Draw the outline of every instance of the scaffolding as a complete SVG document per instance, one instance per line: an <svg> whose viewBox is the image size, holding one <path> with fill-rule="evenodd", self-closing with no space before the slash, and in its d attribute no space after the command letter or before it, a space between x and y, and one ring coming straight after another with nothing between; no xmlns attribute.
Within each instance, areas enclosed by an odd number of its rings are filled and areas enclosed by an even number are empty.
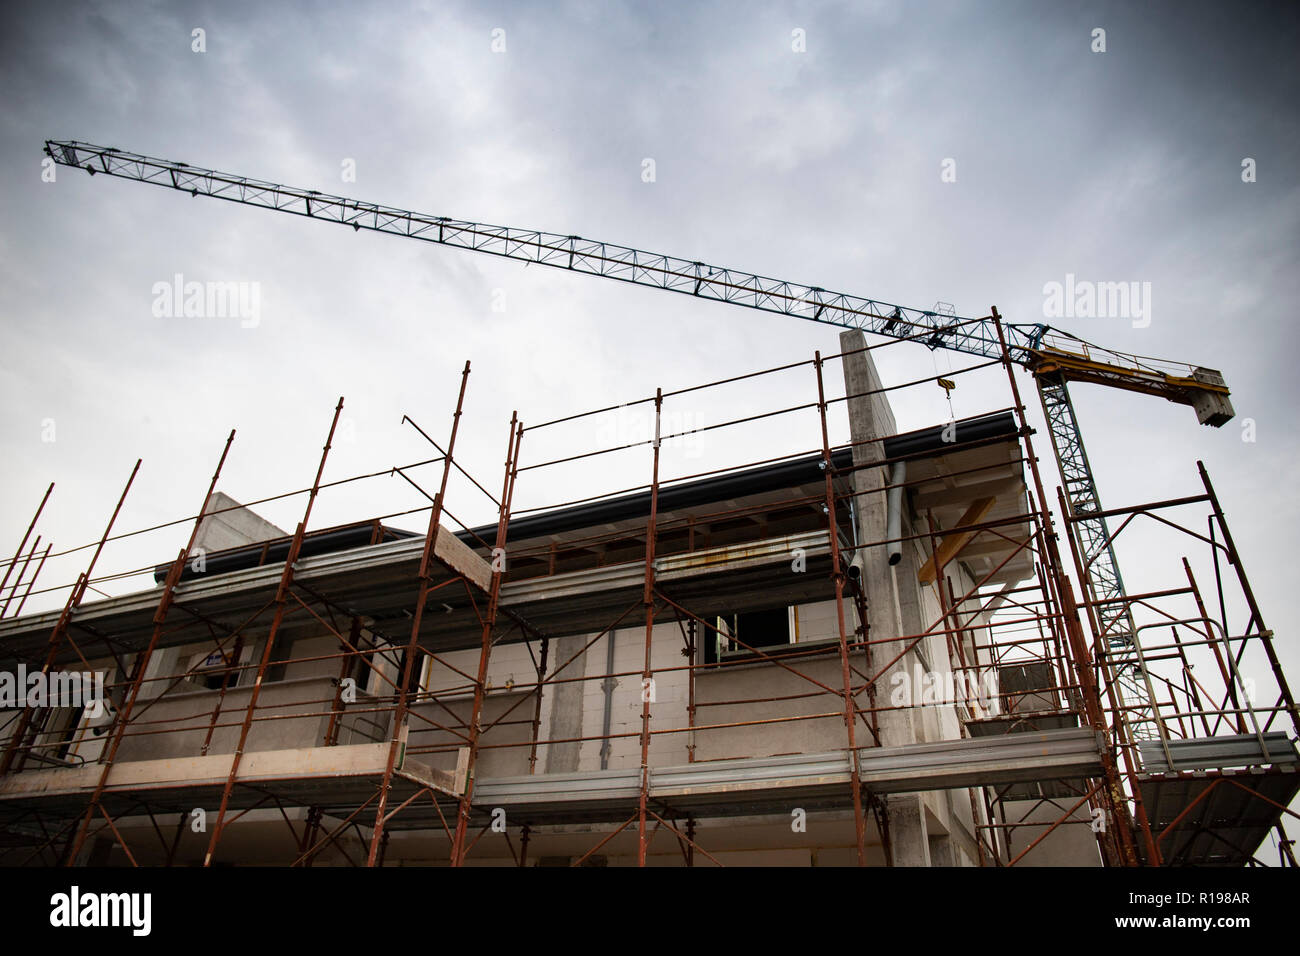
<svg viewBox="0 0 1300 956"><path fill-rule="evenodd" d="M424 461L327 482L322 480L344 401L339 400L310 486L249 503L305 496L301 520L288 538L205 555L207 571L196 570L194 549L235 434L228 437L197 516L113 535L135 471L74 585L33 590L51 546L27 545L51 493L47 492L5 573L0 618L0 658L48 674L70 666L107 670L108 723L69 722L65 708L27 704L0 715L0 863L46 865L122 859L133 865L240 862L237 822L274 818L287 865L382 865L396 837L455 867L479 861L595 863L611 854L646 866L657 841L676 847L683 864L718 863L737 850L728 828L814 816L848 863L906 865L917 859L904 837L903 796L943 793L950 837L973 865L1015 866L1067 831L1083 831L1104 865L1254 864L1257 844L1275 830L1284 864L1294 865L1282 823L1299 788L1298 712L1208 475L1202 466L1200 494L1132 507L1053 518L1007 344L995 315L1001 357L888 387L854 373L891 340L527 425L512 416L496 495L455 458L470 369L464 366L445 448L409 421L438 453ZM834 414L962 377L1005 375L1005 406L929 429L832 437ZM1128 595L1098 584L1098 561L1141 517L1209 551L1219 615L1208 612L1192 563L1173 546L1149 557L1174 561L1181 583ZM396 475L418 490L428 505L339 527L308 530L321 492ZM791 436L793 448L668 479L661 454L671 442L757 427ZM761 387L778 377L799 379L807 400L676 431L673 402L699 402L739 382ZM598 478L609 455L643 455L648 479L634 486L518 508L514 491L573 468ZM138 534L171 532L188 523L189 539L169 565L95 575L105 545ZM584 445L606 419L636 407L648 413L649 436ZM496 522L470 527L446 506L453 474L472 487ZM883 568L921 585L894 621L876 593ZM793 608L788 642L754 638L744 615ZM87 590L154 571L158 588L83 604ZM825 637L800 634L799 607L829 609ZM28 596L66 592L62 611L20 614ZM591 699L603 710L599 733L565 719ZM507 653L526 663L525 679L501 682L492 667ZM611 706L617 686L635 688L630 715L615 725ZM164 655L203 643L187 668L164 673ZM424 534L403 533L386 523L415 513L427 516ZM1249 609L1245 627L1230 628L1233 584ZM437 491L427 492L412 474L437 467ZM1200 509L1206 533L1170 517ZM898 500L910 503L908 519L888 520ZM1074 576L1057 545L1064 529Z"/></svg>

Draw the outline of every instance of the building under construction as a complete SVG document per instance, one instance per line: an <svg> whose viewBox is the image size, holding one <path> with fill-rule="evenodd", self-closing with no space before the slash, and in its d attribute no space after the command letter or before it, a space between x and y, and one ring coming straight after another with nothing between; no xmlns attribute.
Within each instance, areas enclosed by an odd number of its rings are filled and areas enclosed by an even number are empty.
<svg viewBox="0 0 1300 956"><path fill-rule="evenodd" d="M997 354L943 380L993 368L1006 399L983 414L900 434L891 408L940 378L882 384L872 356L901 342L868 345L861 331L843 331L839 351L741 377L761 388L767 376L799 381L804 401L709 425L711 431L812 421L793 454L774 455L752 441L750 459L665 481L660 467L675 401L703 403L737 378L637 398L655 425L652 437L545 454L548 436L575 425L588 436L615 405L540 423L502 422L503 472L471 475L456 456L470 369L466 366L446 435L431 439L438 485L425 487L420 534L369 513L342 527L314 528L312 504L338 486L392 474L392 469L325 482L333 425L310 487L293 489L303 517L290 534L220 492L220 463L187 522L188 543L153 569L155 587L107 599L82 600L97 581L96 560L126 533L110 521L60 610L22 613L43 562L36 545L23 538L0 587L0 669L103 674L105 707L16 705L0 713L0 865L651 865L1086 866L1295 864L1284 828L1300 783L1300 716L1208 473L1189 468L1179 498L1083 512L1040 472L1008 342L995 312ZM638 454L646 469L637 486L512 512L516 484L576 463L595 471L609 454ZM1155 526L1164 544L1145 558L1164 583L1129 594L1111 577L1112 544L1138 526ZM496 520L468 527L455 517L489 508ZM480 500L449 500L453 475Z"/></svg>

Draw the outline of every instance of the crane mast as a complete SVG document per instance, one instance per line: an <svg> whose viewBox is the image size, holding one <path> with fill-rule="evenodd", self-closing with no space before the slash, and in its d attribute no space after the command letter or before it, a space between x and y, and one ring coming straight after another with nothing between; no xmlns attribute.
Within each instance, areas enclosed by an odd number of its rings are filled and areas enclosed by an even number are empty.
<svg viewBox="0 0 1300 956"><path fill-rule="evenodd" d="M150 183L180 191L374 231L381 232L790 316L988 358L1003 357L994 317L964 318L946 312L908 307L577 236L474 222L402 209L275 183L76 141L48 140L43 151L56 163L98 174ZM1136 629L1066 383L1084 381L1160 397L1194 408L1201 423L1219 427L1234 417L1227 386L1218 371L1151 359L1098 347L1041 323L1003 325L1009 358L1032 372L1039 390L1070 511L1081 520L1076 525L1088 574L1085 583L1096 606L1100 634L1110 647L1130 716L1130 732L1137 738L1156 737L1149 682L1136 647Z"/></svg>

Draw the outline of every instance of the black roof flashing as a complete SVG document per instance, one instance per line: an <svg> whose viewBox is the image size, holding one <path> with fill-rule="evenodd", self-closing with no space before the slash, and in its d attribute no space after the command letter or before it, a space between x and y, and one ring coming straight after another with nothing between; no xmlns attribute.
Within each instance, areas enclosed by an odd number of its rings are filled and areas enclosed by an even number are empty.
<svg viewBox="0 0 1300 956"><path fill-rule="evenodd" d="M694 480L660 485L657 508L664 513L799 486L823 479L820 453ZM1018 431L1012 412L1001 412L896 435L882 441L888 461L930 457L966 446L1014 437ZM646 490L511 519L509 529L512 539L519 541L647 516L650 509L650 490ZM193 561L186 564L181 581L285 561L292 538L287 536L207 554L204 571L194 571ZM369 521L306 534L299 556L307 557L368 546L374 543L375 522ZM492 524L456 533L469 546L476 547L475 537L490 541L496 526ZM832 467L838 471L852 465L852 448L846 446L832 451ZM381 526L381 543L419 536L414 532ZM170 566L162 564L154 569L155 581L164 581Z"/></svg>

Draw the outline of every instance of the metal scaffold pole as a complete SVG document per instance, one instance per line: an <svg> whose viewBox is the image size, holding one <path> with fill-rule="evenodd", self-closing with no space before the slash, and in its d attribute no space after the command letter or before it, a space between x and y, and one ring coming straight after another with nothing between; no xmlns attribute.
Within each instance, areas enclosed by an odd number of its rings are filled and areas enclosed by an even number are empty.
<svg viewBox="0 0 1300 956"><path fill-rule="evenodd" d="M167 574L154 617L150 641L137 657L130 685L114 722L111 740L101 760L103 765L99 778L72 848L66 859L67 866L74 863L88 836L91 823L98 808L111 770L139 695L145 674L163 631L163 626L173 602L174 595L190 553L195 544L209 504L236 433L233 428L226 441L187 542L179 552Z"/></svg>
<svg viewBox="0 0 1300 956"><path fill-rule="evenodd" d="M855 847L858 866L866 866L865 824L860 771L860 756L856 742L857 709L854 696L850 667L843 598L845 576L842 569L833 482L834 476L826 415L826 405L822 358L819 350L814 357L818 391L818 409L821 429L822 449L822 464L825 480L825 505L831 557L831 575L834 582L840 657L843 684L844 714L849 760L855 831Z"/></svg>
<svg viewBox="0 0 1300 956"><path fill-rule="evenodd" d="M1080 582L1095 605L1095 627L1098 638L1105 641L1120 688L1117 692L1124 702L1124 718L1134 739L1156 739L1159 735L1149 676L1137 645L1138 633L1105 517L1099 516L1102 508L1067 383L1061 374L1036 376L1041 403L1064 484L1065 498L1075 522L1071 525L1083 551L1082 567L1087 570Z"/></svg>
<svg viewBox="0 0 1300 956"><path fill-rule="evenodd" d="M67 633L72 615L79 606L90 583L96 565L142 463L138 458L87 567L77 580L53 629L48 644L48 652L41 673L47 676L54 665ZM29 751L39 734L39 727L33 729L30 744L24 749L23 741L31 723L33 708L25 703L17 725L0 765L0 776L22 769ZM47 490L46 499L51 491Z"/></svg>
<svg viewBox="0 0 1300 956"><path fill-rule="evenodd" d="M392 729L385 768L379 790L379 797L366 865L375 866L380 858L380 850L385 835L386 814L394 769L408 730L407 721L412 673L417 655L421 625L432 583L431 566L435 559L443 509L471 366L468 360L464 366L450 434L444 458L440 486L432 505L418 572L419 589L413 614L410 636L405 653L396 706L392 719Z"/></svg>
<svg viewBox="0 0 1300 956"><path fill-rule="evenodd" d="M995 306L991 314L1004 348L1003 363L1012 390L1015 412L1020 428L1033 481L1037 505L1041 517L1048 569L1056 578L1056 591L1061 604L1059 609L1072 653L1072 660L1080 687L1087 719L1103 740L1106 735L1106 727L1097 686L1092 671L1076 603L1068 580L1063 573L1057 539L1042 481L1011 358L1002 336L1000 316ZM1108 809L1119 833L1123 865L1136 866L1138 862L1119 777L1113 754L1103 748L1101 756L1106 787Z"/></svg>
<svg viewBox="0 0 1300 956"><path fill-rule="evenodd" d="M0 582L0 596L8 584L10 575L21 556L24 548L52 493L55 483L51 481L33 517L22 538L13 558L8 564L3 578ZM22 576L20 571L20 577L14 586L14 594L16 592ZM8 610L8 601L6 601L4 611Z"/></svg>
<svg viewBox="0 0 1300 956"><path fill-rule="evenodd" d="M1300 711L1284 674L1272 640L1273 634L1266 626L1239 554L1237 550L1216 493L1203 462L1197 461L1198 472L1213 510L1213 519L1223 536L1229 560L1237 575L1242 592L1251 613L1245 632L1249 632L1253 623L1262 642L1269 665L1278 684L1280 696L1290 717L1295 734L1300 738Z"/></svg>
<svg viewBox="0 0 1300 956"><path fill-rule="evenodd" d="M661 388L656 391L654 406L655 413L650 504L646 533L643 600L645 619L645 640L641 690L640 770L638 804L638 866L645 867L648 846L647 829L647 808L649 785L650 704L655 695L652 662L653 631L655 620L655 573L654 569L661 455L661 429L663 393Z"/></svg>
<svg viewBox="0 0 1300 956"><path fill-rule="evenodd" d="M474 693L468 725L468 750L464 793L460 799L455 831L452 840L450 863L455 867L463 866L468 849L465 842L472 805L476 767L482 731L482 715L489 664L502 583L507 568L506 557L510 511L518 468L518 456L524 430L516 412L512 414L504 471L504 478L491 566L492 572L487 606L482 616L481 645L478 670L474 683Z"/></svg>
<svg viewBox="0 0 1300 956"><path fill-rule="evenodd" d="M339 397L302 519L297 526L287 554L274 601L275 610L244 716L229 773L224 785L216 819L204 858L204 867L209 867L225 826L225 818L253 721L260 693L278 634L285 615L296 562L300 551L313 506L320 489L321 480L345 399Z"/></svg>

